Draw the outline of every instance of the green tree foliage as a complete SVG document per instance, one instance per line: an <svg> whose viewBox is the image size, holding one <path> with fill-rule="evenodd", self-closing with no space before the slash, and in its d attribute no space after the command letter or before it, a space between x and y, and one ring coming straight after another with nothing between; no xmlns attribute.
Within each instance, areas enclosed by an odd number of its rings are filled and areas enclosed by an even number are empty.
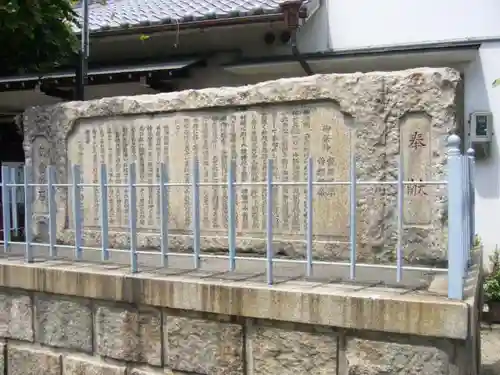
<svg viewBox="0 0 500 375"><path fill-rule="evenodd" d="M78 47L77 38L71 27L76 24L77 16L73 9L72 1L68 0L0 0L0 72L12 74L21 73L29 71L45 71L68 61L74 54Z"/></svg>

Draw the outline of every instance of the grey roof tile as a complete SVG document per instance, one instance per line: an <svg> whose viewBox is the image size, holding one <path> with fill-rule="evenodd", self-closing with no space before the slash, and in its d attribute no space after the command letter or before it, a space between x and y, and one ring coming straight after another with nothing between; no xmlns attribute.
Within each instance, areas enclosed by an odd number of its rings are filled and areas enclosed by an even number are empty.
<svg viewBox="0 0 500 375"><path fill-rule="evenodd" d="M89 11L89 28L91 32L159 24L180 23L198 20L245 16L263 14L273 14L281 12L279 5L284 0L107 0L105 4L101 4L98 0L90 0ZM74 9L81 16L81 6Z"/></svg>

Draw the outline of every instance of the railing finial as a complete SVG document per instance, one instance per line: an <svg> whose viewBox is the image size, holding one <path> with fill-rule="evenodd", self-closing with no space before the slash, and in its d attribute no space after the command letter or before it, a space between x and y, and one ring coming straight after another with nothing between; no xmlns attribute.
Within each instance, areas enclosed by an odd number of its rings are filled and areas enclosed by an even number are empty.
<svg viewBox="0 0 500 375"><path fill-rule="evenodd" d="M472 158L476 157L475 156L475 150L473 148L469 148L466 152L467 156L471 157Z"/></svg>
<svg viewBox="0 0 500 375"><path fill-rule="evenodd" d="M459 152L461 140L459 136L455 134L451 134L447 139L447 143L449 152L452 151L454 152L457 151Z"/></svg>

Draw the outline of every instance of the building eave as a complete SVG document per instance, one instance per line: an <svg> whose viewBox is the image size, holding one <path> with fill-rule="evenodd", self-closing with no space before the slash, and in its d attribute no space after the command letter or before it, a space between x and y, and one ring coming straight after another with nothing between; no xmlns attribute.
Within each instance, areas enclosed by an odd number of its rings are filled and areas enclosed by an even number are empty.
<svg viewBox="0 0 500 375"><path fill-rule="evenodd" d="M172 23L134 26L123 28L115 28L107 30L101 30L91 31L91 38L102 38L114 36L131 35L143 34L148 35L167 32L175 32L187 30L204 29L208 28L223 27L268 23L283 22L284 20L284 13L278 13L237 17L210 19L201 20L179 23ZM76 32L78 36L81 32Z"/></svg>
<svg viewBox="0 0 500 375"><path fill-rule="evenodd" d="M90 68L88 72L88 85L105 85L123 83L134 83L134 82L152 87L159 87L167 82L188 77L190 70L198 66L204 66L205 63L203 57L188 59L176 59L169 61L155 63L112 66L105 66ZM53 92L62 90L71 96L76 81L76 75L74 71L66 71L56 71L42 75L32 74L14 76L0 77L0 92L10 91L39 90L44 92L49 89Z"/></svg>
<svg viewBox="0 0 500 375"><path fill-rule="evenodd" d="M178 19L167 18L160 20L156 18L137 23L112 26L106 25L99 28L90 28L90 34L92 38L136 34L150 34L195 29L203 29L217 27L223 27L256 24L281 22L285 22L285 12L283 6L287 2L285 1L274 8L270 8L266 9L260 8L241 14L237 12L230 12L226 14L221 14L209 13L199 18L195 18L188 16ZM305 16L302 22L307 22L318 10L321 6L321 0L299 0ZM81 35L81 30L75 29L77 35Z"/></svg>
<svg viewBox="0 0 500 375"><path fill-rule="evenodd" d="M384 70L395 70L418 66L448 66L455 67L474 60L481 43L476 41L464 42L422 44L420 45L367 48L362 49L308 53L302 55L303 59L309 64L315 73L331 73L335 72L346 73L357 71ZM303 75L302 71L294 56L290 55L266 56L261 58L241 59L224 65L223 69L237 75L270 74L279 73L292 76Z"/></svg>
<svg viewBox="0 0 500 375"><path fill-rule="evenodd" d="M441 50L477 50L481 46L480 42L475 41L465 42L452 42L432 43L415 45L399 46L371 47L367 48L343 50L334 50L309 53L304 53L303 57L310 61L326 59L334 59L358 57L372 57L388 55L415 53L420 53L433 52ZM295 60L292 55L281 55L279 56L269 56L257 58L241 60L226 64L225 66L232 66L273 62L287 62Z"/></svg>

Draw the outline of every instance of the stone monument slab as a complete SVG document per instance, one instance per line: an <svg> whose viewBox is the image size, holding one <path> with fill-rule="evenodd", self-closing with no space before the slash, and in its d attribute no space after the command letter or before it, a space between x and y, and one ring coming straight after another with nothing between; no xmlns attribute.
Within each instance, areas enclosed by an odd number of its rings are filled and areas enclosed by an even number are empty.
<svg viewBox="0 0 500 375"><path fill-rule="evenodd" d="M130 204L126 186L130 161L137 162L137 215L138 243L141 248L158 248L160 213L158 187L144 184L159 184L159 163L166 163L170 181L187 185L172 187L169 191L169 229L171 250L185 251L191 246L192 196L190 187L192 160L197 157L200 167L200 208L203 251L227 251L227 188L228 161L235 160L238 182L246 183L237 187L237 246L256 253L265 253L266 203L265 186L247 184L265 181L266 162L269 157L274 160L274 181L303 181L302 185L275 186L273 190L275 251L283 256L296 257L305 255L306 179L307 157L313 157L315 181L348 182L351 156L355 155L357 179L361 181L383 182L397 179L398 160L402 155L405 178L413 181L443 180L445 175L446 136L455 126L456 87L461 78L455 70L423 68L405 71L323 75L266 82L251 86L184 91L165 94L110 98L29 109L24 115L26 158L34 167L36 181L47 180L42 168L49 164L56 165L56 181L70 182L70 166L75 163L81 165L84 184L98 184L100 163L107 164L109 183L119 185L108 188L110 246L120 248L128 247L128 218ZM427 259L438 261L446 256L445 210L446 189L416 183L405 188L404 225L405 260L411 262ZM357 189L358 258L385 262L393 260L396 241L397 215L395 186L362 184ZM347 185L317 185L314 194L314 257L321 259L345 259L349 253L349 189ZM97 186L82 188L84 242L88 246L100 246L100 192ZM57 239L66 244L74 241L71 196L66 189L57 189ZM37 223L47 221L42 187L33 206ZM43 226L35 225L37 231L44 231Z"/></svg>

